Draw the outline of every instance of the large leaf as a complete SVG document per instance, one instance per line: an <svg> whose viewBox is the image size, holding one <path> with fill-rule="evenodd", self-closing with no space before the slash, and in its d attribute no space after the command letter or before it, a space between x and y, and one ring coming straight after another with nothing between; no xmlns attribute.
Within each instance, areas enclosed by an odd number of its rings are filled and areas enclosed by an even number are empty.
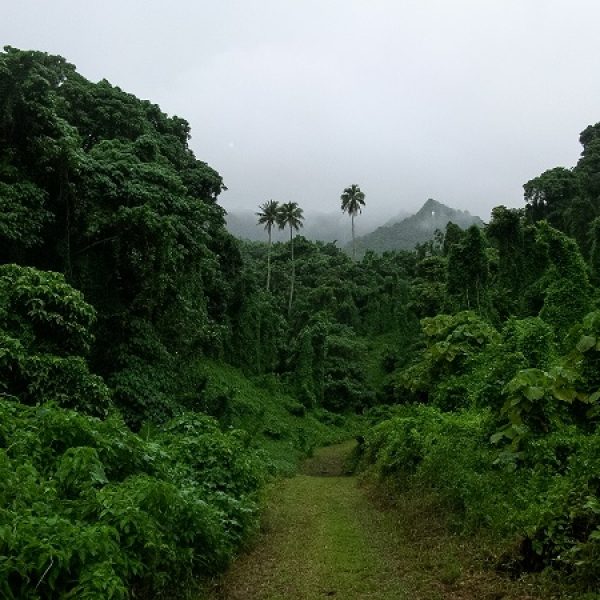
<svg viewBox="0 0 600 600"><path fill-rule="evenodd" d="M527 399L533 402L540 399L544 397L545 393L545 388L538 386L523 387L523 393Z"/></svg>
<svg viewBox="0 0 600 600"><path fill-rule="evenodd" d="M578 351L583 353L593 347L597 345L597 340L595 336L589 335L585 335L580 338L576 346Z"/></svg>
<svg viewBox="0 0 600 600"><path fill-rule="evenodd" d="M552 390L552 394L558 399L565 402L572 403L576 399L578 395L576 390L567 388L556 388Z"/></svg>

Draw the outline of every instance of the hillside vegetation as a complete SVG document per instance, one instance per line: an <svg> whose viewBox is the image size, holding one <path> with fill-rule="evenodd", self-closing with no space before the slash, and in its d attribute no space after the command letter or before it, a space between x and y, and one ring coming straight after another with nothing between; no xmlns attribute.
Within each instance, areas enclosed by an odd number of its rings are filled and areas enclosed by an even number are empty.
<svg viewBox="0 0 600 600"><path fill-rule="evenodd" d="M227 232L219 197L224 180L189 150L189 123L104 81L92 84L62 57L7 48L0 55L0 558L0 597L11 599L201 597L203 583L228 567L257 531L264 485L278 475L294 473L298 460L318 446L358 435L354 465L388 488L432 493L444 508L453 531L467 536L484 532L506 549L492 566L515 577L536 571L574 586L579 597L599 590L600 526L600 408L600 160L600 123L581 133L582 155L574 169L553 168L525 184L525 206L520 210L495 207L489 225L448 223L432 239L409 250L367 252L356 261L332 243L309 241L287 226L288 241L240 241Z"/></svg>
<svg viewBox="0 0 600 600"><path fill-rule="evenodd" d="M484 223L479 217L470 215L467 211L456 210L432 199L428 199L422 207L416 213L401 220L383 225L371 232L356 239L357 251L360 251L361 255L368 251L380 253L388 251L405 250L412 250L419 245L426 244L435 238L436 231L443 232L449 223L453 223L462 229L466 229L472 225L483 227Z"/></svg>

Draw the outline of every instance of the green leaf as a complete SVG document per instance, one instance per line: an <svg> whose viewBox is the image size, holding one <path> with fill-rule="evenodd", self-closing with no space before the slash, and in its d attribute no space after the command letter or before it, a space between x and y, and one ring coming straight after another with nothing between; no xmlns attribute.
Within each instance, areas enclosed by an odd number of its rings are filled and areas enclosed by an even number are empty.
<svg viewBox="0 0 600 600"><path fill-rule="evenodd" d="M599 390L595 392L588 397L587 400L590 403L594 403L600 400L600 390Z"/></svg>
<svg viewBox="0 0 600 600"><path fill-rule="evenodd" d="M595 336L587 335L583 335L577 344L576 347L578 351L583 353L593 347L597 345L597 340Z"/></svg>
<svg viewBox="0 0 600 600"><path fill-rule="evenodd" d="M539 386L531 386L523 389L523 392L526 398L532 402L540 399L544 397L545 393L545 389Z"/></svg>
<svg viewBox="0 0 600 600"><path fill-rule="evenodd" d="M600 415L600 406L596 405L588 410L586 414L587 418L591 419L596 417Z"/></svg>
<svg viewBox="0 0 600 600"><path fill-rule="evenodd" d="M497 444L502 438L507 437L507 433L503 431L499 431L491 436L490 439L490 443L493 444Z"/></svg>
<svg viewBox="0 0 600 600"><path fill-rule="evenodd" d="M565 402L572 403L577 397L577 391L573 389L567 388L557 388L552 390L553 395L558 399Z"/></svg>
<svg viewBox="0 0 600 600"><path fill-rule="evenodd" d="M591 533L589 537L589 540L600 540L600 529L597 529Z"/></svg>

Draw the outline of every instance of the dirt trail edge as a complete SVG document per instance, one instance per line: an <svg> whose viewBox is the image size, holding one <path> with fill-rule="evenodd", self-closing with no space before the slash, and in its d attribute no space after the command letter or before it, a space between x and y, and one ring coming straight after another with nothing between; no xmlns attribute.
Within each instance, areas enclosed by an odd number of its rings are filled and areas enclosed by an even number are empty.
<svg viewBox="0 0 600 600"><path fill-rule="evenodd" d="M351 447L350 443L320 449L313 458L305 462L300 475L280 482L272 494L261 535L253 549L238 559L212 596L213 600L316 600L322 598L389 600L405 600L409 597L392 553L397 541L394 527L389 527L389 515L370 502L354 477L346 477L341 474L343 462Z"/></svg>

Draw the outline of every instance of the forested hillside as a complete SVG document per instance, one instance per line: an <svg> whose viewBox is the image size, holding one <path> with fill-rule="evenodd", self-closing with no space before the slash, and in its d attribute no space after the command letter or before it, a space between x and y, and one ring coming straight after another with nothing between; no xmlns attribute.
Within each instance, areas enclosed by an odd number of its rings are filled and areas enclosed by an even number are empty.
<svg viewBox="0 0 600 600"><path fill-rule="evenodd" d="M448 223L452 223L465 230L472 225L483 226L483 221L478 216L473 216L467 212L454 209L432 199L428 199L420 209L415 214L394 222L383 225L371 232L356 239L357 250L361 255L370 250L379 253L398 250L413 250L418 244L425 244L434 238L436 231L444 231Z"/></svg>
<svg viewBox="0 0 600 600"><path fill-rule="evenodd" d="M256 532L262 489L273 476L293 473L297 460L318 445L360 434L356 466L402 489L431 488L442 499L456 531L467 535L484 529L510 549L495 565L513 574L546 569L584 590L597 590L600 577L600 434L598 430L600 387L600 123L581 133L582 155L574 169L555 168L526 183L524 209L495 208L489 225L462 228L452 222L418 249L367 253L356 261L332 243L312 242L299 235L303 211L293 202L273 205L287 241L243 241L228 234L219 198L224 179L190 151L188 123L103 81L91 83L63 58L6 47L0 60L0 596L11 599L189 597L207 578L225 569Z"/></svg>

